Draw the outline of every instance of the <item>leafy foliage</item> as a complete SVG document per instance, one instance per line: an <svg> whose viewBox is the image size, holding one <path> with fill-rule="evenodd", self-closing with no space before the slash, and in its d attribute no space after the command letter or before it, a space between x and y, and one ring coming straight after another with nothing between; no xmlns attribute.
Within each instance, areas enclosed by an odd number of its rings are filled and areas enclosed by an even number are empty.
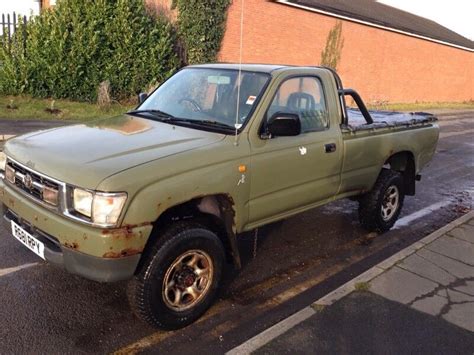
<svg viewBox="0 0 474 355"><path fill-rule="evenodd" d="M321 54L321 58L320 62L322 66L330 67L336 70L341 57L341 55L344 43L344 40L342 36L342 22L338 21L334 27L329 31L325 47Z"/></svg>
<svg viewBox="0 0 474 355"><path fill-rule="evenodd" d="M215 61L218 53L225 29L226 12L231 0L174 0L173 5L178 9L178 29L179 35L185 50L184 61L192 64L210 62Z"/></svg>
<svg viewBox="0 0 474 355"><path fill-rule="evenodd" d="M101 82L109 81L112 100L124 99L157 81L162 81L178 68L179 61L175 51L176 34L172 26L164 17L153 18L147 13L143 0L60 0L53 11L46 11L40 16L35 17L25 26L21 26L10 41L4 35L0 43L0 94L30 94L36 97L68 98L76 100L95 101L97 97L97 88Z"/></svg>

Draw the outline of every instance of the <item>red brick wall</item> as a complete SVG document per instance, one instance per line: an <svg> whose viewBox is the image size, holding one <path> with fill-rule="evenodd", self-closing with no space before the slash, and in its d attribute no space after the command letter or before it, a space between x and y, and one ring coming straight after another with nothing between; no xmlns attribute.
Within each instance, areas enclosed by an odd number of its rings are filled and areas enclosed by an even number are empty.
<svg viewBox="0 0 474 355"><path fill-rule="evenodd" d="M379 101L402 102L441 102L474 100L474 53L416 38L343 20L342 32L344 44L338 70L345 86L357 89L367 102ZM329 31L336 23L337 19L312 12L263 0L245 0L243 48L243 62L296 64L297 65L318 65ZM234 0L229 8L226 32L222 44L218 60L228 62L237 62L239 58L240 12L241 0Z"/></svg>

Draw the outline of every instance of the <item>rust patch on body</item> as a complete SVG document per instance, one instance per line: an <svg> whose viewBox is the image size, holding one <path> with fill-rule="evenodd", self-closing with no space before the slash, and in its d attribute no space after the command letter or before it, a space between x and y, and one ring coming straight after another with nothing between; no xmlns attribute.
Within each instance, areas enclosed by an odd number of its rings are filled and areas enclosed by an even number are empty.
<svg viewBox="0 0 474 355"><path fill-rule="evenodd" d="M142 250L130 248L128 248L119 252L115 252L111 251L104 254L103 257L104 258L118 258L136 255L136 254L140 254L142 251Z"/></svg>
<svg viewBox="0 0 474 355"><path fill-rule="evenodd" d="M66 247L70 249L77 250L79 248L79 244L76 242L71 243L67 242L63 245Z"/></svg>
<svg viewBox="0 0 474 355"><path fill-rule="evenodd" d="M135 228L146 226L151 226L153 222L142 222L144 223L136 224L131 224L125 225L119 228L113 229L106 229L102 230L102 234L104 235L111 236L114 238L118 239L122 238L129 239L134 237L138 235L133 232L134 227ZM138 234L141 238L142 234L143 233L139 232Z"/></svg>

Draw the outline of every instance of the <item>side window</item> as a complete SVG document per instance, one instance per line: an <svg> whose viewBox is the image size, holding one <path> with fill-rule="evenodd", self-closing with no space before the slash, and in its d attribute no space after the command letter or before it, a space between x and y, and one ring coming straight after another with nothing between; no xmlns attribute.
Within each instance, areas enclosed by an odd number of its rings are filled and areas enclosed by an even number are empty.
<svg viewBox="0 0 474 355"><path fill-rule="evenodd" d="M267 117L271 117L274 113L278 112L295 113L299 115L301 122L301 129L302 133L308 132L326 130L329 126L329 119L326 107L326 104L321 83L319 79L315 77L299 77L289 79L282 83L275 96L267 112Z"/></svg>

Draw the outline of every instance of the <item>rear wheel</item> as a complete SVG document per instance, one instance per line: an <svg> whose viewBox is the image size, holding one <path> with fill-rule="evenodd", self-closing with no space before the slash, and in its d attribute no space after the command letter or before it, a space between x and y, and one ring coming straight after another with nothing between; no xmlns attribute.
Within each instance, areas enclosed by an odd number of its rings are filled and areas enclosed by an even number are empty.
<svg viewBox="0 0 474 355"><path fill-rule="evenodd" d="M221 241L213 232L198 224L189 222L179 222L166 230L159 239L157 244L148 252L138 273L129 284L128 294L131 307L136 315L153 326L166 329L175 329L183 327L197 320L210 306L214 300L219 286L224 257L224 251Z"/></svg>
<svg viewBox="0 0 474 355"><path fill-rule="evenodd" d="M392 170L384 169L380 174L372 190L359 199L359 220L363 227L370 231L384 232L389 230L395 223L399 216L404 200L404 188L403 179L400 173Z"/></svg>

